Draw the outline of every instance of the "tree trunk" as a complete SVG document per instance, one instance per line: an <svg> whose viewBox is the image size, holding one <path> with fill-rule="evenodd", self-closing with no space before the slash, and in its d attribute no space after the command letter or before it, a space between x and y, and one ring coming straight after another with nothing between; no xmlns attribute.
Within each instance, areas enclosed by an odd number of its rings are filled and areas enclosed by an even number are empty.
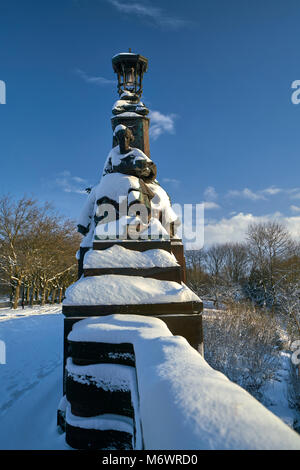
<svg viewBox="0 0 300 470"><path fill-rule="evenodd" d="M15 286L13 285L11 285L10 300L10 304L12 309L13 307L13 302L15 290Z"/></svg>
<svg viewBox="0 0 300 470"><path fill-rule="evenodd" d="M59 289L59 297L58 299L59 305L62 301L62 297L63 289L61 286Z"/></svg>
<svg viewBox="0 0 300 470"><path fill-rule="evenodd" d="M52 291L51 302L53 304L55 303L57 295L57 290L55 287Z"/></svg>
<svg viewBox="0 0 300 470"><path fill-rule="evenodd" d="M17 309L20 295L21 280L20 282L19 280L15 287L13 303L12 309Z"/></svg>
<svg viewBox="0 0 300 470"><path fill-rule="evenodd" d="M34 286L32 286L30 294L29 303L30 306L32 306L34 302L35 290Z"/></svg>
<svg viewBox="0 0 300 470"><path fill-rule="evenodd" d="M22 309L24 309L25 303L25 287L23 282L22 288L22 292L21 303Z"/></svg>
<svg viewBox="0 0 300 470"><path fill-rule="evenodd" d="M30 293L31 289L29 285L27 286L26 295L26 302L28 306L30 302Z"/></svg>
<svg viewBox="0 0 300 470"><path fill-rule="evenodd" d="M50 288L47 288L46 291L45 303L47 304L50 303L49 300L50 292Z"/></svg>
<svg viewBox="0 0 300 470"><path fill-rule="evenodd" d="M43 306L45 305L46 297L46 293L47 289L46 286L42 288L41 299L40 305Z"/></svg>

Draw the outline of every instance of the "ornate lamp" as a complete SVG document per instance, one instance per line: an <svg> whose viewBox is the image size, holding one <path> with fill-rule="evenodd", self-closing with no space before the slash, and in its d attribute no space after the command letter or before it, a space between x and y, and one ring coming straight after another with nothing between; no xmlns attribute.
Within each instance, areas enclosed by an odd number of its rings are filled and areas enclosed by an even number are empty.
<svg viewBox="0 0 300 470"><path fill-rule="evenodd" d="M140 149L150 157L149 136L149 119L147 116L149 110L140 100L142 93L142 86L143 76L148 68L148 59L139 54L132 53L130 48L129 52L116 54L112 59L113 70L118 75L118 91L120 98L114 105L112 111L113 116L111 120L113 131L118 125L122 124L131 129L134 137L134 146ZM113 148L117 145L115 134L113 137Z"/></svg>
<svg viewBox="0 0 300 470"><path fill-rule="evenodd" d="M118 89L119 95L128 92L133 93L139 97L142 95L142 88L143 74L147 71L148 65L148 59L141 55L132 53L130 48L128 53L120 53L116 55L112 58L113 71L117 74L118 80Z"/></svg>

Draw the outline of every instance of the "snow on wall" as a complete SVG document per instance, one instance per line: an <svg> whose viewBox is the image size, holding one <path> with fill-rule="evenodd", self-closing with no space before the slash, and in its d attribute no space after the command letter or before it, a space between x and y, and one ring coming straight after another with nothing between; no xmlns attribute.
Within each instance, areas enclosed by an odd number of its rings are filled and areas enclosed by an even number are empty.
<svg viewBox="0 0 300 470"><path fill-rule="evenodd" d="M172 335L166 324L157 318L138 315L127 315L115 314L101 317L90 317L79 321L74 324L71 331L68 336L68 340L73 341L96 342L101 342L117 344L122 343L131 343L135 345L140 341L158 338Z"/></svg>
<svg viewBox="0 0 300 470"><path fill-rule="evenodd" d="M94 417L86 417L84 418L76 416L72 414L70 405L67 403L66 412L66 419L67 423L75 427L78 427L86 429L107 430L112 429L129 433L129 434L133 434L133 423L131 418L121 417L123 416L109 414L105 415L101 415L101 419L98 416Z"/></svg>
<svg viewBox="0 0 300 470"><path fill-rule="evenodd" d="M171 254L164 250L160 249L155 249L144 252L139 252L127 249L121 246L113 245L113 246L104 250L90 250L85 254L84 261L84 268L112 268L116 267L139 268L164 267L179 266L173 254Z"/></svg>
<svg viewBox="0 0 300 470"><path fill-rule="evenodd" d="M199 297L195 294L184 284L180 284L173 281L164 281L138 276L133 276L115 275L114 274L97 276L83 277L67 288L63 305L113 305L136 304L149 304L179 302L200 301Z"/></svg>
<svg viewBox="0 0 300 470"><path fill-rule="evenodd" d="M190 346L184 338L172 335L164 323L156 318L133 315L111 315L106 317L85 319L76 323L68 337L71 341L95 341L112 343L131 342L135 349L138 386L140 400L139 404L145 450L165 450L228 449L258 450L300 449L300 437L284 423L269 411L247 392L237 385L231 382L221 373L211 368L197 351Z"/></svg>
<svg viewBox="0 0 300 470"><path fill-rule="evenodd" d="M77 417L72 414L69 403L65 400L61 408L65 407L66 417L66 421L73 426L82 427L86 429L101 429L99 430L111 429L133 433L134 424L135 423L136 443L135 441L136 450L142 449L142 435L139 412L139 401L135 368L130 366L115 364L104 363L85 365L78 365L74 364L71 358L67 358L66 368L69 376L75 381L84 384L92 384L101 389L107 391L130 391L131 397L131 401L134 411L134 423L132 419L124 416L107 414L87 418Z"/></svg>
<svg viewBox="0 0 300 470"><path fill-rule="evenodd" d="M102 390L109 391L114 391L118 390L123 391L127 391L132 389L135 382L135 372L133 367L116 364L92 364L83 366L74 364L71 358L67 359L66 369L68 373L68 377L70 377L75 381L80 383L89 385L91 383Z"/></svg>

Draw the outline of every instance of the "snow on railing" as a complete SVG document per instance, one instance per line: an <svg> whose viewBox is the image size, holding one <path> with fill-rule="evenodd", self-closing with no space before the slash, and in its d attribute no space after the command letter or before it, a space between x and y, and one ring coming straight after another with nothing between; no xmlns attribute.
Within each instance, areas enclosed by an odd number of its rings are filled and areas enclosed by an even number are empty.
<svg viewBox="0 0 300 470"><path fill-rule="evenodd" d="M229 449L300 449L300 436L267 409L241 387L233 383L221 373L211 368L200 354L181 336L173 336L162 320L151 317L132 315L111 315L100 318L88 318L75 323L68 339L73 342L117 344L132 344L134 349L137 386L139 392L135 394L134 412L139 436L135 441L137 446L146 450Z"/></svg>

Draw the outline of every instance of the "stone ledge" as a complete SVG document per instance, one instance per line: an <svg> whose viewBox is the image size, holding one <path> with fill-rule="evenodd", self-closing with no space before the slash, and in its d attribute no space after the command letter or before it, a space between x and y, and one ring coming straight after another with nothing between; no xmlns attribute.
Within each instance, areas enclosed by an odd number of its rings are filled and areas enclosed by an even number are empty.
<svg viewBox="0 0 300 470"><path fill-rule="evenodd" d="M182 314L200 314L203 309L203 305L202 301L197 302L195 301L190 301L188 302L179 302L161 303L114 305L63 305L62 312L66 317L77 317L102 316L114 314L126 314L152 316Z"/></svg>
<svg viewBox="0 0 300 470"><path fill-rule="evenodd" d="M171 266L169 267L161 267L139 268L84 268L83 272L85 277L90 276L94 276L111 274L131 276L141 276L147 278L151 278L159 280L163 280L172 281L180 283L184 280L183 279L182 270L180 266Z"/></svg>

